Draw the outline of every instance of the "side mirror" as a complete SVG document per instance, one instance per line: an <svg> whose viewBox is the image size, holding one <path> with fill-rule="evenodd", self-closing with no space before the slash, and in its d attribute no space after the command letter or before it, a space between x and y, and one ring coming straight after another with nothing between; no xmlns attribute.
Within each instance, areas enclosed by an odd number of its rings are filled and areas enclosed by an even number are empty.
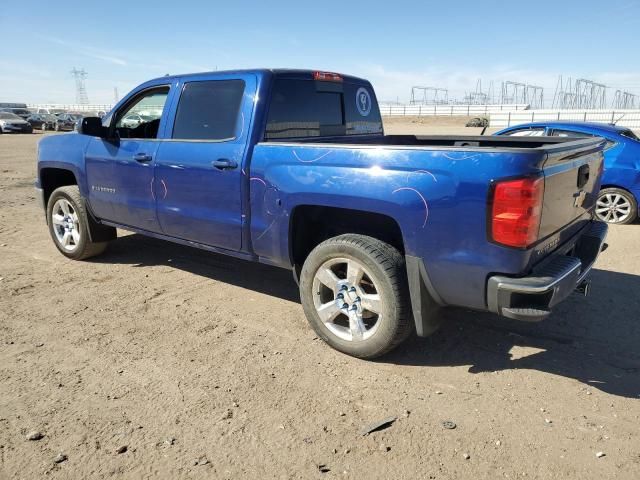
<svg viewBox="0 0 640 480"><path fill-rule="evenodd" d="M105 138L107 135L107 128L102 126L102 120L98 117L84 117L78 126L78 133L85 135L96 137Z"/></svg>

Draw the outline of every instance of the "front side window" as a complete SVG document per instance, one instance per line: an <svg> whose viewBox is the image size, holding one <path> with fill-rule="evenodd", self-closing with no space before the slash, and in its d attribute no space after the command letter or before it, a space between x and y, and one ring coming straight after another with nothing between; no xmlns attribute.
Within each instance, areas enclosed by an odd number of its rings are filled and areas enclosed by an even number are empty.
<svg viewBox="0 0 640 480"><path fill-rule="evenodd" d="M535 128L531 128L521 129L513 131L507 133L508 136L529 137L535 137L544 136L545 132L545 127L537 127Z"/></svg>
<svg viewBox="0 0 640 480"><path fill-rule="evenodd" d="M221 141L235 139L236 131L245 85L243 80L215 80L185 83L180 97L173 129L172 138L186 140Z"/></svg>
<svg viewBox="0 0 640 480"><path fill-rule="evenodd" d="M135 98L120 111L117 113L115 128L117 133L120 138L127 138L148 139L157 138L158 130L161 118L169 91L169 86L163 86L146 91Z"/></svg>

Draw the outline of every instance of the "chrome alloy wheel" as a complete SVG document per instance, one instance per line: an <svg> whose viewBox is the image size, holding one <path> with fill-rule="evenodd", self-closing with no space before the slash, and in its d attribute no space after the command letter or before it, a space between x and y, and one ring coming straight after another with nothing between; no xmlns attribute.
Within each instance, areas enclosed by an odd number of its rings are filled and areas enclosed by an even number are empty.
<svg viewBox="0 0 640 480"><path fill-rule="evenodd" d="M596 206L596 215L601 220L610 223L617 223L624 222L631 214L631 205L627 198L620 194L612 193L607 193L598 198Z"/></svg>
<svg viewBox="0 0 640 480"><path fill-rule="evenodd" d="M344 258L334 258L323 263L314 275L313 284L313 302L319 317L327 329L342 340L351 341L361 341L370 338L376 331L382 320L382 302L380 293L371 276L362 264L355 260Z"/></svg>
<svg viewBox="0 0 640 480"><path fill-rule="evenodd" d="M79 220L78 215L72 204L64 198L60 198L55 203L52 210L51 219L54 233L57 241L61 247L70 252L74 251L78 246L81 238Z"/></svg>

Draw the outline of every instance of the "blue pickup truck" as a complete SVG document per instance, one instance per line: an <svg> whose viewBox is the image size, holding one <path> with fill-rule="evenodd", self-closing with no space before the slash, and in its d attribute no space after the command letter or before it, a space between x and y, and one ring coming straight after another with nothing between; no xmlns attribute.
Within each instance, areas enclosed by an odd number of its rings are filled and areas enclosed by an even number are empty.
<svg viewBox="0 0 640 480"><path fill-rule="evenodd" d="M425 337L439 327L442 307L457 306L495 313L519 321L538 321L548 316L552 307L576 290L586 291L589 270L605 246L606 224L594 220L593 212L603 168L603 139L385 135L372 84L363 79L327 72L291 70L248 70L161 77L136 87L103 119L85 117L75 133L44 137L39 143L36 185L54 245L68 258L80 260L102 253L118 228L292 270L299 287L304 313L319 337L338 350L365 359L387 353L414 332Z"/></svg>

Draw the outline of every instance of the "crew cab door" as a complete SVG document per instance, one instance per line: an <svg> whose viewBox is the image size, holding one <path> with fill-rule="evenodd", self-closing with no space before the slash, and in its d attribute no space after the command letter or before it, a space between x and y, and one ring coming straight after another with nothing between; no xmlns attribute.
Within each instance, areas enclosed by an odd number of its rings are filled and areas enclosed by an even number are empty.
<svg viewBox="0 0 640 480"><path fill-rule="evenodd" d="M162 85L146 89L135 94L111 115L108 138L93 138L88 146L85 156L90 205L93 212L100 219L153 232L160 232L156 211L154 176L155 157L159 146L158 136L165 124L164 118L165 106L170 90L170 85ZM134 113L143 118L144 122L134 125L124 120Z"/></svg>
<svg viewBox="0 0 640 480"><path fill-rule="evenodd" d="M156 156L157 214L163 234L207 245L236 251L241 249L243 218L242 182L244 159L246 155L256 89L256 77L248 74L226 75L186 77L179 82L176 98L172 103L166 135L160 146Z"/></svg>

